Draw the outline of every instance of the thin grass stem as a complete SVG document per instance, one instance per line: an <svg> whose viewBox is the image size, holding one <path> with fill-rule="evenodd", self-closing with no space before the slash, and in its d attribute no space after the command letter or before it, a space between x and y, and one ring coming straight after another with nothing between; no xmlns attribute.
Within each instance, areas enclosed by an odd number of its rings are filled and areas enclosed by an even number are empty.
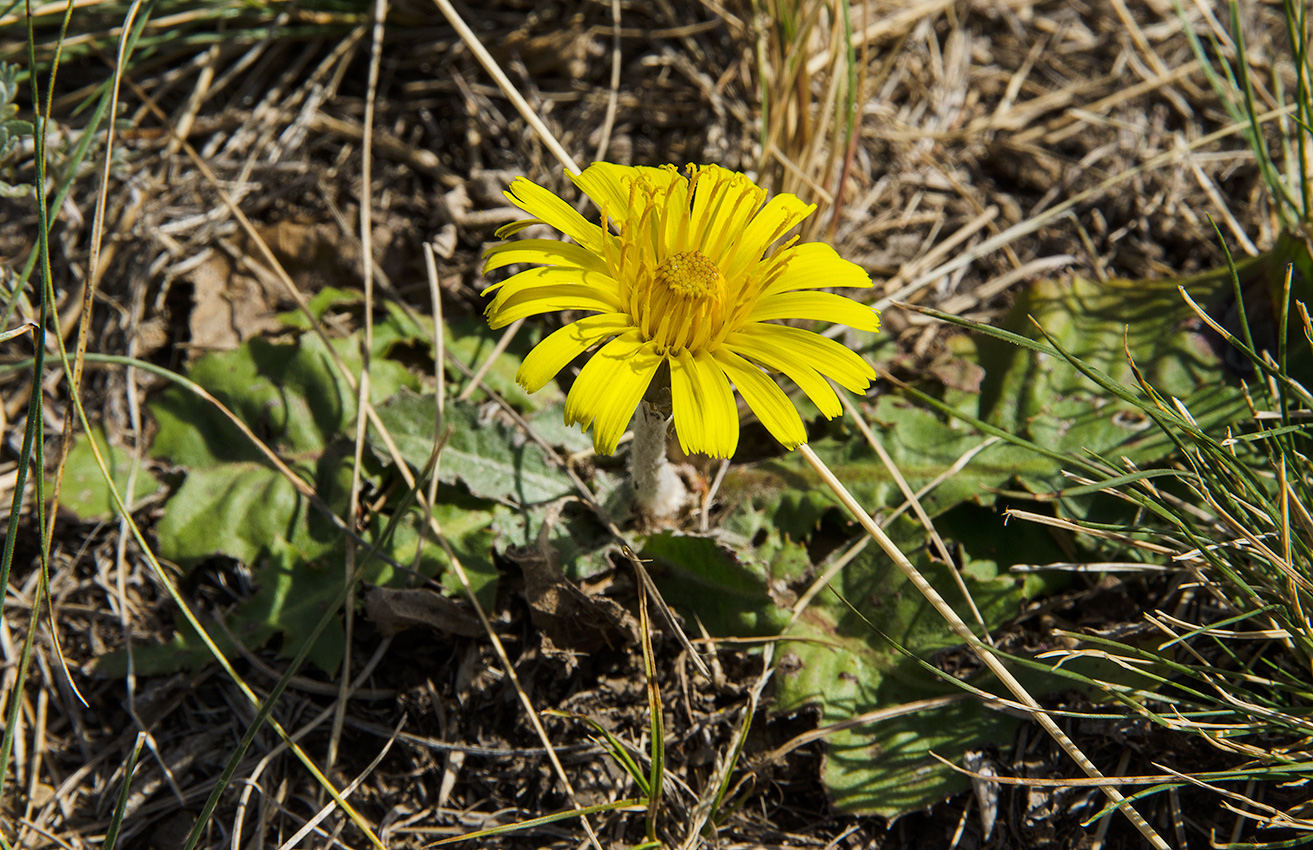
<svg viewBox="0 0 1313 850"><path fill-rule="evenodd" d="M802 444L797 449L853 517L895 563L904 575L941 616L957 636L968 644L985 665L1031 713L1032 717L1089 776L1099 779L1102 775L1090 760L1060 728L998 658L992 648L980 641L961 618L884 532L875 523L839 480L807 444ZM1157 850L1169 850L1169 845L1128 802L1117 788L1109 786L1102 789L1109 800L1109 808L1119 808L1145 839Z"/></svg>

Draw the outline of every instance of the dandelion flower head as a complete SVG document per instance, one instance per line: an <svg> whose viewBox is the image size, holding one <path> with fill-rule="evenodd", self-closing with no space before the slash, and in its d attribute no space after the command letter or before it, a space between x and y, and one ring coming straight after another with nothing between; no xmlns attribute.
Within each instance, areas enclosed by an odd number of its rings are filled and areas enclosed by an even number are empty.
<svg viewBox="0 0 1313 850"><path fill-rule="evenodd" d="M539 390L578 355L600 345L581 370L567 397L565 422L593 428L594 448L601 454L612 454L660 366L667 363L675 428L682 450L729 458L738 444L739 424L733 386L772 435L791 450L807 440L797 409L768 373L780 373L795 383L829 419L841 414L842 406L827 377L852 392L863 393L876 375L869 365L847 347L815 332L775 323L782 319L824 320L868 331L879 330L878 312L853 300L821 290L832 287L871 287L868 274L823 243L776 242L816 209L788 193L770 198L745 175L716 166L634 167L597 162L571 178L599 209L600 223L592 223L555 194L524 178L515 178L505 196L533 218L504 226L496 235L504 239L534 224L549 224L574 241L526 239L497 244L486 252L485 272L515 264L538 264L484 290L495 295L486 312L491 327L499 328L531 315L568 310L590 313L551 334L528 353L515 377L529 393Z"/></svg>

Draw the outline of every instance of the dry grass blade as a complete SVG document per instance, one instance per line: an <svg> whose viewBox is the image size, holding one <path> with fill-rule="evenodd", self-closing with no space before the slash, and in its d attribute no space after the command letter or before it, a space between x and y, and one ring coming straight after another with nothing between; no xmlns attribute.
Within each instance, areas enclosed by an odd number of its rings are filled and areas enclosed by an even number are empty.
<svg viewBox="0 0 1313 850"><path fill-rule="evenodd" d="M885 285L929 306L994 322L1016 284L1065 270L1103 280L1196 274L1219 262L1207 214L1244 250L1266 251L1280 224L1252 151L1228 139L1254 122L1229 119L1203 81L1189 31L1217 38L1209 59L1243 60L1272 167L1296 170L1307 152L1293 133L1308 112L1273 5L1238 4L1245 42L1202 1L1178 17L1162 6L1103 0L1085 4L757 0L754 17L714 0L458 5L469 29L413 3L372 4L158 4L130 67L111 67L129 0L38 3L35 69L48 60L59 13L75 10L61 91L53 91L41 210L6 203L0 255L23 257L48 216L51 264L40 293L0 267L6 315L0 345L44 357L66 339L68 367L0 362L0 490L13 489L14 569L0 623L5 744L15 755L0 814L5 841L83 847L122 814L118 845L182 846L162 831L175 810L198 806L230 750L181 765L173 744L242 734L250 702L218 667L178 691L138 666L121 682L94 680L86 665L108 651L163 643L187 614L140 548L177 491L140 503L121 529L42 513L39 486L15 460L59 435L64 394L73 394L128 468L127 498L133 474L159 474L146 398L214 344L201 328L196 269L219 257L263 288L269 324L240 328L234 344L288 333L278 313L331 287L367 293L309 326L335 343L406 315L405 340L342 378L361 399L383 383L382 356L445 392L448 368L498 427L511 424L571 478L580 501L565 510L596 538L604 571L580 585L627 605L667 577L630 579L620 554L644 541L617 517L612 460L562 450L561 433L496 392L524 341L508 338L494 361L458 356L482 307L479 253L496 225L523 216L499 194L513 174L568 187L556 161L587 151L620 163L718 162L825 205L808 223ZM615 741L643 741L656 703L665 699L666 779L656 834L673 846L918 846L942 819L958 847L981 841L976 804L959 797L890 829L872 817L833 817L824 747L846 722L817 729L811 712L773 712L769 687L789 675L778 638L722 638L719 623L680 647L656 610L645 692L638 646L580 656L563 676L525 628L513 569L474 634L379 639L373 621L346 611L350 653L339 682L295 672L275 703L289 740L355 787L348 800L386 846L449 839L494 847L587 843L579 810L605 847L646 842L642 800L595 805L625 792L607 757L571 724L533 717L544 704L613 725ZM1201 767L1264 756L1282 729L1295 729L1283 755L1302 758L1300 710L1276 697L1304 688L1298 670L1269 662L1309 646L1304 538L1313 524L1301 458L1273 470L1273 510L1252 491L1194 504L1179 479L1131 482L1204 530L1198 540L1062 525L1055 534L1080 536L1064 568L1122 576L1073 576L1071 587L1114 587L1136 616L1086 636L1065 625L1084 590L1035 601L1040 611L995 631L1007 647L1056 644L1117 667L1108 636L1132 633L1145 653L1121 663L1142 672L1154 651L1183 666L1217 665L1209 684L1236 697L1212 718L1187 701L1152 704L1120 725L1137 757L1171 736L1200 737ZM265 725L210 822L211 837L274 848L299 831L309 843L362 845L367 839L333 810L323 786ZM1151 823L1189 838L1196 824L1234 842L1268 840L1259 825L1308 828L1284 782L1169 763L1209 789L1137 763L1129 777L1069 780L1068 800L1102 785L1176 788L1133 804ZM393 507L391 492L370 489L403 461L385 430L376 456L359 448L377 413L364 404L340 444L355 438L354 505L342 499L328 532L364 558L362 525ZM804 548L810 562L770 586L780 620L816 615L814 595L874 538L843 545L829 516ZM890 309L881 365L904 378L961 355L938 326ZM688 465L702 503L683 531L731 532L738 516L743 460ZM1218 582L1216 562L1240 562L1275 578L1264 600L1292 606L1294 618L1216 619L1236 595ZM231 596L251 600L250 563L188 566L181 595L194 610L224 613ZM1256 422L1285 440L1308 414L1272 400L1276 353L1251 387ZM1102 768L1118 761L1099 746L1109 719L1067 704L1050 714ZM327 508L297 456L245 431L260 456L321 514ZM238 651L237 669L258 695L286 671L275 643ZM1083 467L1039 512L1139 473ZM109 134L79 104L129 78ZM291 223L330 233L312 261L272 236ZM899 517L1000 437L989 437L927 485L905 486ZM0 1L0 56L18 55L23 8ZM115 807L137 728L149 731L125 809ZM31 184L38 167L27 139L0 172ZM1085 836L1097 845L1142 840L1114 816ZM1035 844L1040 826L1021 818L999 847ZM1085 828L1071 806L1043 822L1068 837ZM453 508L411 465L419 502ZM1220 446L1239 455L1262 445L1237 432ZM1107 676L1087 692L1140 698ZM1209 812L1198 801L1220 788L1241 794ZM35 334L47 284L58 316ZM1042 741L1047 771L1067 770L1066 759ZM78 151L104 152L112 153L88 172ZM1190 422L1190 412L1163 398L1164 415ZM1000 699L991 709L1033 712L1025 703ZM64 684L67 676L91 704L84 709ZM23 411L32 440L19 448Z"/></svg>
<svg viewBox="0 0 1313 850"><path fill-rule="evenodd" d="M906 300L932 283L967 266L976 260L1004 247L1067 214L1072 210L1095 199L1149 171L1178 162L1190 152L1207 146L1227 137L1243 133L1249 124L1234 123L1192 141L1180 149L1157 155L1142 164L1102 181L1099 185L1079 193L988 238L955 257L925 272L895 292L882 297L872 305L880 311L897 302ZM1268 110L1255 118L1258 123L1265 124L1290 114L1295 108L1291 106Z"/></svg>
<svg viewBox="0 0 1313 850"><path fill-rule="evenodd" d="M364 304L364 332L360 346L361 368L357 389L357 412L348 507L347 525L354 528L359 523L363 460L371 395L371 359L374 347L374 262L372 212L374 204L372 193L373 127L384 27L388 12L388 0L376 0L372 8L373 22L365 107L363 145L361 151L360 241ZM348 685L351 680L351 652L345 652L342 657L339 690L327 754L327 764L330 770L336 764L347 707ZM351 578L357 569L357 550L353 540L347 537L342 577L349 591L343 609L345 642L349 647L353 641L355 625L355 588ZM327 807L300 830L285 846L292 846L328 813ZM347 794L362 780L363 776L347 789ZM390 748L394 739L389 739L384 751Z"/></svg>
<svg viewBox="0 0 1313 850"><path fill-rule="evenodd" d="M343 798L349 797L379 765L394 745L405 724L405 715L401 719L379 752L362 773L341 791ZM335 803L322 808L280 846L278 850L289 850L299 845L302 839L317 828L335 809Z"/></svg>
<svg viewBox="0 0 1313 850"><path fill-rule="evenodd" d="M26 336L34 332L37 326L32 321L25 321L22 325L11 330L0 332L0 342L6 342Z"/></svg>
<svg viewBox="0 0 1313 850"><path fill-rule="evenodd" d="M60 355L69 378L69 392L75 405L79 405L84 363L91 332L92 309L100 280L101 240L104 230L104 217L110 179L109 172L115 137L112 121L106 135L105 150L93 217L91 235L89 284L84 285L75 353L70 374L62 337L58 338ZM130 7L124 21L114 68L109 101L110 115L116 114L121 85L133 42L130 34L139 30L136 24L141 2L133 2ZM51 525L44 535L47 540L52 539L66 463L72 446L75 417L66 415L51 489L49 518ZM63 654L59 649L58 627L51 617L50 633L67 680L72 683ZM52 68L45 120L49 121L54 85L54 72ZM58 314L52 297L51 310L55 323L59 323ZM85 706L86 702L75 686L71 685L79 699Z"/></svg>
<svg viewBox="0 0 1313 850"><path fill-rule="evenodd" d="M473 52L480 63L497 84L501 90L512 102L518 112L530 125L560 164L569 171L576 173L580 171L579 166L520 93L479 39L468 26L449 0L433 0L441 12L456 30L467 47Z"/></svg>
<svg viewBox="0 0 1313 850"><path fill-rule="evenodd" d="M1140 540L1128 535L1105 529L1093 528L1075 521L1019 509L1009 509L1004 516L1079 533L1141 549L1159 555L1172 555L1176 552L1170 547L1148 541Z"/></svg>
<svg viewBox="0 0 1313 850"><path fill-rule="evenodd" d="M920 497L912 490L905 477L873 432L862 414L844 393L840 398L844 408L894 480L905 500L929 535L940 557L951 567L956 563L946 544L921 504ZM974 618L986 643L994 643L978 607L958 569L952 568L950 572Z"/></svg>
<svg viewBox="0 0 1313 850"><path fill-rule="evenodd" d="M898 548L870 518L842 484L807 445L803 444L798 450L850 513L895 563L907 578L932 605L958 637L962 639L1018 700L1026 706L1035 720L1058 744L1067 755L1090 777L1099 778L1102 774L1003 664L988 646L980 642L956 613ZM1115 788L1110 786L1103 789L1111 804L1125 815L1150 845L1161 850L1168 850L1169 846L1137 811L1125 801L1124 796Z"/></svg>
<svg viewBox="0 0 1313 850"><path fill-rule="evenodd" d="M560 812L515 823L481 830L469 834L443 839L425 846L427 849L455 843L492 837L498 835L531 830L541 826L577 817L629 809L642 810L646 802L641 799L625 799L579 809Z"/></svg>
<svg viewBox="0 0 1313 850"><path fill-rule="evenodd" d="M803 239L812 238L821 227L838 219L843 189L841 174L846 170L856 129L854 113L859 96L859 70L854 47L850 43L852 10L845 0L757 0L757 21L765 23L757 37L758 71L761 94L762 127L761 158L757 167L763 183L778 192L789 192L815 200L826 209L803 224Z"/></svg>
<svg viewBox="0 0 1313 850"><path fill-rule="evenodd" d="M426 275L429 285L429 296L433 311L434 367L435 396L436 400L435 423L435 432L440 425L444 414L446 390L445 368L446 358L445 330L435 252L431 243L427 242L424 245L424 258ZM431 492L430 500L434 499Z"/></svg>

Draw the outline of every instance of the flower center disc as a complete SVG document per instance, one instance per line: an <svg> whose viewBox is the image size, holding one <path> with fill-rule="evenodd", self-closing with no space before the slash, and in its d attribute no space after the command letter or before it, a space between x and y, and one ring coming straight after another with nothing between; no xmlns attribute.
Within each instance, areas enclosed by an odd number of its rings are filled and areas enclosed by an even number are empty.
<svg viewBox="0 0 1313 850"><path fill-rule="evenodd" d="M658 266L655 276L656 283L684 299L692 300L719 294L721 287L722 275L715 263L698 250L677 253L669 257Z"/></svg>

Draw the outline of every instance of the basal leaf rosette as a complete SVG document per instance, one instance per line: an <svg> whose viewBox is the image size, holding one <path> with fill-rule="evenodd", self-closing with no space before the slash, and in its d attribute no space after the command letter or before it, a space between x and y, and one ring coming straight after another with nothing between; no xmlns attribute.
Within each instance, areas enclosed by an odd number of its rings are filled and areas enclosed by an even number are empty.
<svg viewBox="0 0 1313 850"><path fill-rule="evenodd" d="M505 196L533 218L501 227L497 237L505 239L536 223L552 226L574 241L526 239L496 245L486 252L485 273L514 264L538 264L484 290L495 295L486 312L491 327L499 328L529 316L570 309L590 313L547 336L525 359L515 378L530 393L540 389L577 356L597 346L567 395L565 421L592 429L595 451L611 455L658 369L668 363L675 428L683 451L729 458L738 444L739 424L733 386L772 435L791 450L807 440L798 410L768 373L780 373L795 383L829 419L841 414L841 402L826 378L853 392L864 393L876 373L863 359L841 344L819 334L776 322L780 320L822 320L868 331L879 330L878 312L849 298L821 290L833 287L870 288L869 275L823 243L798 243L796 236L772 247L816 208L787 193L770 198L745 175L716 166L634 167L597 162L571 178L601 211L599 224L588 220L559 197L525 178L515 178Z"/></svg>

